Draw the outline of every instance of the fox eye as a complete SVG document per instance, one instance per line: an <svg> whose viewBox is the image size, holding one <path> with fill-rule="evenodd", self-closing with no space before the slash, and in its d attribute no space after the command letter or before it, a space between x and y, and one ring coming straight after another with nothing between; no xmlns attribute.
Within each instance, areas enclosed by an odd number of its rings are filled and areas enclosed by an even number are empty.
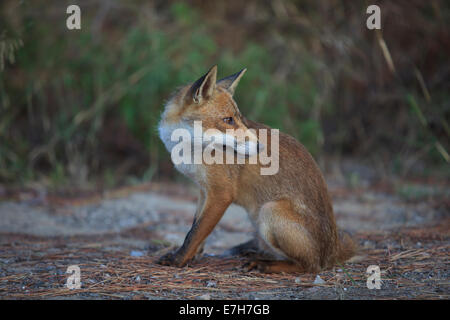
<svg viewBox="0 0 450 320"><path fill-rule="evenodd" d="M231 117L227 117L223 119L224 122L228 124L233 124L234 122L233 118Z"/></svg>
<svg viewBox="0 0 450 320"><path fill-rule="evenodd" d="M228 124L233 125L234 123L234 119L231 117L227 117L223 119L224 122Z"/></svg>

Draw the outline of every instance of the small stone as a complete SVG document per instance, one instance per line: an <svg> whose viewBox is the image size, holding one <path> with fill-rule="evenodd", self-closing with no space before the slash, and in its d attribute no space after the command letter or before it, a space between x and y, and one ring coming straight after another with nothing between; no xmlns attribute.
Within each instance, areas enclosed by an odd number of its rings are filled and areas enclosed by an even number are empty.
<svg viewBox="0 0 450 320"><path fill-rule="evenodd" d="M298 284L302 283L301 282L301 279L298 277L295 278L295 283Z"/></svg>
<svg viewBox="0 0 450 320"><path fill-rule="evenodd" d="M208 281L206 286L209 287L216 287L217 285L218 284L214 281Z"/></svg>
<svg viewBox="0 0 450 320"><path fill-rule="evenodd" d="M205 294L200 296L199 295L198 299L203 300L211 300L211 296L209 294Z"/></svg>
<svg viewBox="0 0 450 320"><path fill-rule="evenodd" d="M135 279L136 282L140 282L141 281L141 277L138 275Z"/></svg>
<svg viewBox="0 0 450 320"><path fill-rule="evenodd" d="M139 257L143 256L143 252L142 251L138 251L132 250L130 254L131 256L135 257Z"/></svg>
<svg viewBox="0 0 450 320"><path fill-rule="evenodd" d="M203 256L208 257L214 257L217 255L213 253L204 253Z"/></svg>
<svg viewBox="0 0 450 320"><path fill-rule="evenodd" d="M314 284L322 284L327 283L318 275L317 275L314 281Z"/></svg>

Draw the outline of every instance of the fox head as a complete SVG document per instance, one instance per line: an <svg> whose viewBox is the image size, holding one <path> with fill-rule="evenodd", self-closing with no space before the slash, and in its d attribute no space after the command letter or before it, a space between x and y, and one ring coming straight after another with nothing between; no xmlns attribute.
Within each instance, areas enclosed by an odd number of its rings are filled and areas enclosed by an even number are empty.
<svg viewBox="0 0 450 320"><path fill-rule="evenodd" d="M263 147L259 142L255 131L250 129L245 125L246 121L240 112L236 103L233 98L234 92L241 78L245 74L246 68L232 75L217 81L217 66L213 66L208 72L192 84L187 85L179 89L166 104L159 127L160 135L167 148L171 151L173 144L171 141L171 133L178 128L188 129L190 132L194 132L194 123L201 122L203 132L202 136L205 141L210 141L208 137L214 136L214 143L216 148L232 148L238 154L246 156L251 156L257 154Z"/></svg>

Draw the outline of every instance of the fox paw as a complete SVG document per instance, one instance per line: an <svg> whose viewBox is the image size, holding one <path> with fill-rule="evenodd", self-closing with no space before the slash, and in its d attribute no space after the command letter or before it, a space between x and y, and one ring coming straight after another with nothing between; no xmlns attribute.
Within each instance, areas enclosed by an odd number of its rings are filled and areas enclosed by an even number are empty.
<svg viewBox="0 0 450 320"><path fill-rule="evenodd" d="M255 260L254 260L244 264L242 267L243 268L245 272L256 271L263 273L266 273L267 271L267 264L261 261Z"/></svg>
<svg viewBox="0 0 450 320"><path fill-rule="evenodd" d="M175 250L164 255L158 259L156 263L162 265L168 266L183 267L184 265L180 260L178 255L177 255Z"/></svg>

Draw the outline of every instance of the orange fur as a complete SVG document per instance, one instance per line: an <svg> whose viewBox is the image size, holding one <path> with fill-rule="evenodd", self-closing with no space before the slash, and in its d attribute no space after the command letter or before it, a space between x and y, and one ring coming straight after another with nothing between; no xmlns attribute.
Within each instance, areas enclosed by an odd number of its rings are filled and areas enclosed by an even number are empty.
<svg viewBox="0 0 450 320"><path fill-rule="evenodd" d="M255 261L253 266L264 272L291 272L295 271L316 272L324 268L328 268L351 257L355 249L353 242L348 237L341 241L337 230L331 202L325 181L315 161L303 145L288 134L279 133L279 171L275 175L260 175L261 164L200 164L178 169L192 178L200 186L201 193L193 225L180 249L161 258L159 263L181 267L185 265L201 250L204 241L219 221L230 204L235 203L246 209L256 229L261 250L269 251L278 261ZM267 126L246 119L240 112L232 96L235 88L244 71L216 83L217 68L213 67L208 73L192 85L181 88L167 104L160 125L161 132L178 126L189 124L196 120L202 120L204 129L213 128L223 132L227 129L271 129ZM232 125L223 121L228 117L233 117L234 121ZM270 134L266 146L271 152ZM259 140L259 134L254 139Z"/></svg>

